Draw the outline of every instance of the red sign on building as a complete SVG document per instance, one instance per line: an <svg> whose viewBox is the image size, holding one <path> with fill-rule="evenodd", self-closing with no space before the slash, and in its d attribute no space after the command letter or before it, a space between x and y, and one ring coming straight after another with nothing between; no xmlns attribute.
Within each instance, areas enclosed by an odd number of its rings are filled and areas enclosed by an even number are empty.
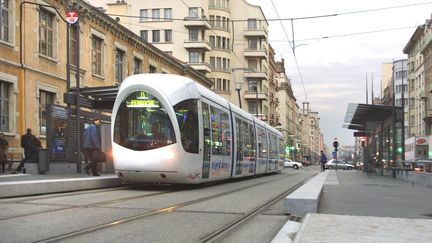
<svg viewBox="0 0 432 243"><path fill-rule="evenodd" d="M66 21L70 24L75 24L78 20L78 12L73 10L69 11L67 11L66 14Z"/></svg>

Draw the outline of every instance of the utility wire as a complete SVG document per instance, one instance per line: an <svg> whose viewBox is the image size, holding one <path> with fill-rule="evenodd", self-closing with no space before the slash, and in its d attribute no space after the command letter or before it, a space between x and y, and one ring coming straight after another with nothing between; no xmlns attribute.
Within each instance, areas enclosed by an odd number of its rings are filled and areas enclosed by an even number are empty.
<svg viewBox="0 0 432 243"><path fill-rule="evenodd" d="M296 65L297 70L302 84L305 95L305 101L308 102L308 95L305 87L303 78L300 69L297 58L296 57L294 49L295 47L292 45L286 30L281 20L280 23L282 27L286 37L289 42L294 58ZM275 5L273 1L274 0L271 0L272 5L277 16L279 19L279 14Z"/></svg>
<svg viewBox="0 0 432 243"><path fill-rule="evenodd" d="M392 6L379 8L362 10L345 12L330 14L310 16L297 17L285 18L280 18L278 15L278 18L258 19L256 21L265 21L269 22L274 21L282 21L301 20L308 19L321 18L334 17L343 15L356 14L370 12L381 11L393 9L411 7L432 4L432 2L421 2L423 3L418 3L403 5ZM117 17L137 18L149 20L166 21L189 21L188 19L180 18L164 18L158 17L158 18L138 16L136 15L109 14L108 14L106 15ZM236 20L228 20L234 22L247 22L249 19L238 19ZM189 6L182 0L181 0L183 4L189 8Z"/></svg>
<svg viewBox="0 0 432 243"><path fill-rule="evenodd" d="M335 35L329 36L317 37L302 39L296 40L296 42L304 41L319 40L323 39L336 38L352 36L359 35L376 33L392 31L414 28L418 27L418 25L414 25L416 26L408 26L396 28L392 28L386 29L376 30L361 32L351 33ZM287 42L286 40L268 40L271 42ZM292 43L293 42L288 42L290 43Z"/></svg>

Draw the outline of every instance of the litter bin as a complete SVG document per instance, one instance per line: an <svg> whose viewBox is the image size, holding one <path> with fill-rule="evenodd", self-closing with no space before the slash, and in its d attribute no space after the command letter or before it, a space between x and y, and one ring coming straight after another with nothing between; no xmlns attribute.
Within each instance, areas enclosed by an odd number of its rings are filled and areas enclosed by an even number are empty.
<svg viewBox="0 0 432 243"><path fill-rule="evenodd" d="M39 152L39 158L38 169L40 174L44 174L45 172L49 171L49 150L47 149L40 149Z"/></svg>

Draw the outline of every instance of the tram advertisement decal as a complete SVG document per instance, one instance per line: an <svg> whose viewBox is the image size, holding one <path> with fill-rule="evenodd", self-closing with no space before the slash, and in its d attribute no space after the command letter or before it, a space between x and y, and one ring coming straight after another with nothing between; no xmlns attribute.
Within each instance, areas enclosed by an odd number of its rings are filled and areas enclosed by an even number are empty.
<svg viewBox="0 0 432 243"><path fill-rule="evenodd" d="M222 174L222 175L227 174L229 173L230 165L230 163L228 162L226 162L221 159L217 159L217 160L212 161L211 166L212 175L214 176L218 176Z"/></svg>

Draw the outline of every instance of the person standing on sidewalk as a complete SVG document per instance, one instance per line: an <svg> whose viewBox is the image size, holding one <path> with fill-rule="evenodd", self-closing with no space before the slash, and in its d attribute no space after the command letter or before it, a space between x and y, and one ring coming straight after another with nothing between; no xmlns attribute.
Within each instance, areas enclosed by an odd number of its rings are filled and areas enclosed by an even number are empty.
<svg viewBox="0 0 432 243"><path fill-rule="evenodd" d="M93 153L96 151L101 149L101 136L99 128L101 123L100 118L96 117L93 119L93 123L89 125L85 131L84 136L84 141L83 146L84 152L87 157L90 161L90 163L85 166L85 169L86 173L90 175L90 169L92 172L93 176L100 176L97 172L97 162L93 157Z"/></svg>
<svg viewBox="0 0 432 243"><path fill-rule="evenodd" d="M27 130L26 134L22 135L21 138L21 147L25 148L24 149L24 156L23 160L29 158L30 150L30 142L34 135L32 134L32 130L29 128L27 128Z"/></svg>
<svg viewBox="0 0 432 243"><path fill-rule="evenodd" d="M321 157L320 159L321 171L325 171L325 163L327 162L327 158L324 152L321 150Z"/></svg>

